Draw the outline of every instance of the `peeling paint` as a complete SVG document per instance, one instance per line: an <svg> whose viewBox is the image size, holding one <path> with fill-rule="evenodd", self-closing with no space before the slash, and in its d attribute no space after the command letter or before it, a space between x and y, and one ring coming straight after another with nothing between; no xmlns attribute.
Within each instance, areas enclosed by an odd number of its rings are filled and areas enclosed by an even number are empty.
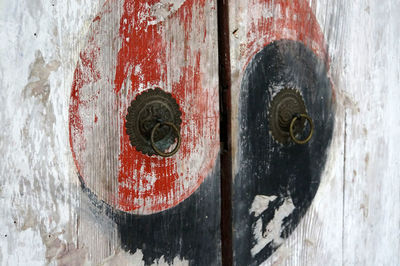
<svg viewBox="0 0 400 266"><path fill-rule="evenodd" d="M284 202L280 207L275 210L274 217L267 225L265 231L263 229L262 220L260 217L253 226L253 236L256 244L252 247L251 252L252 256L254 256L260 252L267 244L272 243L273 247L276 247L282 244L284 240L281 236L283 229L284 219L290 215L295 208L291 199L292 198L285 198ZM269 201L267 201L267 206L262 206L262 210L268 208ZM263 196L257 195L253 203L254 204L258 197L267 197ZM259 217L256 214L255 217Z"/></svg>
<svg viewBox="0 0 400 266"><path fill-rule="evenodd" d="M128 266L145 266L145 264L143 260L143 254L141 250L135 250L137 251L133 254L128 253L122 250L117 250L114 254L104 260L101 264L103 266L125 265ZM166 262L164 258L162 257L159 259L154 261L151 265L154 266L167 266L171 265L178 266L185 266L189 265L189 262L185 260L181 260L180 258L176 257L171 264Z"/></svg>
<svg viewBox="0 0 400 266"><path fill-rule="evenodd" d="M249 214L253 214L256 218L257 217L268 208L269 204L277 198L277 196L270 196L260 195L256 195L254 199L250 211L249 209Z"/></svg>
<svg viewBox="0 0 400 266"><path fill-rule="evenodd" d="M178 10L186 0L181 0L170 2L172 1L166 0L161 0L160 2L156 3L151 7L150 12L150 16L154 17L154 20L151 20L147 21L148 25L154 25L161 22L165 21L167 18Z"/></svg>
<svg viewBox="0 0 400 266"><path fill-rule="evenodd" d="M216 21L214 1L183 1L170 4L166 0L150 6L146 1L127 0L123 2L107 2L92 26L86 46L82 51L78 65L75 71L71 95L70 116L70 144L78 172L87 187L94 191L98 197L117 209L130 213L145 215L159 212L174 207L191 195L211 172L217 161L219 149L219 112L216 45L216 24L208 24ZM171 93L180 106L182 112L181 141L182 145L177 154L169 158L143 155L131 145L125 126L127 109L134 98L144 89L150 89L156 86ZM159 24L154 25L149 14L158 10L164 15L165 7L171 12L166 20ZM108 35L113 45L103 39L103 35ZM145 180L155 180L151 186L144 185L149 183ZM120 45L115 45L119 39L131 41L122 41ZM111 11L121 9L121 13ZM211 15L205 18L205 12ZM108 17L112 19L111 27Z"/></svg>

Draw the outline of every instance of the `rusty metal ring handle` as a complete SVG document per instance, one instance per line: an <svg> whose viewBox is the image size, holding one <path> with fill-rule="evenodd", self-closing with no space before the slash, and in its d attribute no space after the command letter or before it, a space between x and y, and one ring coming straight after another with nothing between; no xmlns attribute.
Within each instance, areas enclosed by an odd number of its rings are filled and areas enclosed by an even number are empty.
<svg viewBox="0 0 400 266"><path fill-rule="evenodd" d="M310 141L314 131L314 125L312 119L306 114L299 114L295 116L294 116L290 124L290 136L293 141L298 144L305 144ZM300 140L295 137L293 128L295 121L296 121L301 118L304 118L309 122L310 126L310 132L308 136L304 140Z"/></svg>
<svg viewBox="0 0 400 266"><path fill-rule="evenodd" d="M153 128L151 132L150 141L151 145L153 149L159 156L166 157L170 157L177 153L178 149L179 150L181 142L181 136L179 131L175 124L174 124L170 122L158 122ZM176 133L178 137L178 141L175 147L171 152L167 153L165 153L159 150L156 146L154 140L154 135L156 131L161 125L167 125L173 129Z"/></svg>

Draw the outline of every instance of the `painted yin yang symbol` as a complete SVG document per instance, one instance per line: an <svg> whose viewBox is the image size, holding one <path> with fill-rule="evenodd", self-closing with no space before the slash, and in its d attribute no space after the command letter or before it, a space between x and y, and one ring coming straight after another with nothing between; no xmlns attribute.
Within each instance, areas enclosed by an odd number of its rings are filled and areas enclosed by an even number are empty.
<svg viewBox="0 0 400 266"><path fill-rule="evenodd" d="M105 3L100 12L94 19L87 36L85 46L80 53L78 62L74 75L69 112L70 143L75 164L82 182L96 197L116 210L132 214L148 215L166 210L175 206L187 198L195 191L214 168L218 157L219 147L219 119L218 80L208 78L207 72L217 72L217 64L211 59L202 55L214 43L208 31L205 6L209 8L207 1L160 1L128 0L122 1L110 0ZM131 144L126 129L126 120L127 110L132 100L143 92L157 87L171 94L180 107L182 123L180 129L182 139L179 151L172 157L167 158L145 155L138 151Z"/></svg>
<svg viewBox="0 0 400 266"><path fill-rule="evenodd" d="M205 17L212 8L211 1L182 0L178 1L108 0L93 20L75 70L69 109L69 123L70 143L75 164L84 188L112 209L129 215L130 221L120 226L123 233L120 240L131 249L156 246L148 257L149 261L169 251L143 230L150 223L153 229L164 224L163 219L176 217L173 208L190 197L211 173L218 173L219 133L219 121L218 78L210 79L210 73L218 73L218 64L211 58L218 58L214 33L210 32ZM332 134L334 117L333 110L334 92L328 76L329 64L323 36L316 20L306 1L254 0L263 7L259 21L248 28L247 42L242 45L241 60L245 62L241 70L238 121L239 136L238 145L239 160L233 183L233 241L234 257L236 265L257 265L269 257L293 231L310 206L318 188ZM157 87L171 94L179 105L182 116L181 132L182 144L177 154L169 158L144 155L132 146L126 130L126 117L128 108L133 99L145 91ZM307 145L282 145L276 142L269 132L268 108L274 96L282 89L288 87L295 89L302 95L308 112L315 124L315 134ZM175 243L171 257L185 249L191 255L193 243L202 232L191 235L196 221L189 216L182 215L181 226L187 226L187 237L175 237L176 231L157 230ZM218 253L217 246L210 246L210 253ZM178 246L183 240L186 245ZM210 210L210 218L215 210ZM164 215L152 215L160 212Z"/></svg>
<svg viewBox="0 0 400 266"><path fill-rule="evenodd" d="M244 55L245 61L240 88L238 120L239 129L238 146L239 160L234 182L233 222L234 230L240 232L234 235L234 243L241 243L234 246L235 264L240 265L258 265L266 260L283 242L291 234L307 211L318 189L321 177L326 161L327 153L332 136L334 121L334 95L332 85L328 76L329 64L322 33L315 18L306 1L282 1L258 1L270 8L272 14L269 18L261 17L263 23L255 24L253 31L257 32L257 39L248 39L248 53ZM270 119L269 109L274 98L278 93L289 89L303 98L307 113L314 121L314 132L310 141L303 145L293 143L283 144L278 142L271 133L272 127ZM276 25L269 28L264 25Z"/></svg>

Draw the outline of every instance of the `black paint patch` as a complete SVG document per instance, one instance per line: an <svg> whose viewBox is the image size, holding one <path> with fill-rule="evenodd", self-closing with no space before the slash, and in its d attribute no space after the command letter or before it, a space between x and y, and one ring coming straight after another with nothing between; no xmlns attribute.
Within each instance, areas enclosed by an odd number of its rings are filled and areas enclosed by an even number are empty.
<svg viewBox="0 0 400 266"><path fill-rule="evenodd" d="M282 222L280 237L284 239L294 230L309 207L317 191L326 160L328 147L332 137L334 120L331 83L328 78L325 64L309 49L299 42L283 40L271 43L255 55L247 67L242 81L239 106L239 121L240 125L239 144L239 168L234 180L233 195L233 221L234 233L233 244L235 265L257 265L266 260L278 247L280 243L271 241L258 253L252 256L251 250L257 242L252 233L256 222L261 216L263 232L267 237L266 227L274 218L275 212L284 203L285 199L291 199L295 208ZM268 115L268 107L274 95L284 87L298 89L303 96L308 113L313 119L315 126L314 134L310 142L304 145L292 144L285 146L274 141L269 132ZM277 197L259 217L249 214L255 195L275 196Z"/></svg>
<svg viewBox="0 0 400 266"><path fill-rule="evenodd" d="M96 207L96 215L106 215L112 219L118 226L121 241L121 245L124 250L134 253L139 249L142 251L144 260L146 265L150 265L163 256L166 262L171 264L176 256L177 258L188 260L190 265L221 265L220 226L220 189L219 172L220 166L218 159L214 170L191 196L176 206L162 212L149 215L135 215L122 212L113 208L103 201L99 200L95 194L86 187L81 178L82 189L89 196L90 200Z"/></svg>

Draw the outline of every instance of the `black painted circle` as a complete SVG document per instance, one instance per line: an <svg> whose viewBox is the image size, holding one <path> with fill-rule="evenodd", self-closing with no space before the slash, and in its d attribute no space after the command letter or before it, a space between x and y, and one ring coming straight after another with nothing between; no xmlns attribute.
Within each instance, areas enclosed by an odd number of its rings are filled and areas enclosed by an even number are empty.
<svg viewBox="0 0 400 266"><path fill-rule="evenodd" d="M309 49L299 42L285 40L281 40L269 44L254 56L245 71L241 85L239 108L239 124L240 128L239 139L239 168L234 180L233 196L234 256L236 265L257 265L267 259L281 243L272 241L256 254L249 253L256 243L253 234L254 227L256 221L261 218L264 232L268 236L267 226L274 218L275 213L287 198L292 200L295 209L283 220L280 235L284 240L294 229L311 204L319 185L321 176L326 160L327 151L332 135L334 120L331 83L328 78L325 64ZM315 129L312 139L306 145L283 145L276 142L268 132L270 126L268 120L268 108L274 95L284 88L297 88L303 97L307 111L314 121ZM277 196L259 217L249 213L253 201L256 195Z"/></svg>

